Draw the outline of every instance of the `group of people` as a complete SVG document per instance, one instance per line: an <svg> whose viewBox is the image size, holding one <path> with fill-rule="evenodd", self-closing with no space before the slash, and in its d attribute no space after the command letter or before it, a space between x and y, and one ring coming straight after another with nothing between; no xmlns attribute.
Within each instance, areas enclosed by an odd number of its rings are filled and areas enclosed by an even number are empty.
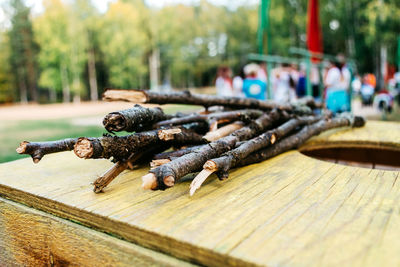
<svg viewBox="0 0 400 267"><path fill-rule="evenodd" d="M306 66L285 64L271 70L270 81L271 85L268 84L267 71L265 63L258 64L251 63L244 66L241 70L242 74L232 77L232 72L229 67L223 66L219 68L215 85L217 90L217 94L222 96L255 98L261 100L272 99L278 102L290 102L306 95ZM324 70L322 75L320 75L317 67L311 67L310 80L313 97L325 101L326 107L336 113L349 110L350 106L349 88L351 79L351 74L343 60L331 61ZM322 95L320 93L320 82L321 78L324 86L324 91ZM272 96L267 95L270 92Z"/></svg>

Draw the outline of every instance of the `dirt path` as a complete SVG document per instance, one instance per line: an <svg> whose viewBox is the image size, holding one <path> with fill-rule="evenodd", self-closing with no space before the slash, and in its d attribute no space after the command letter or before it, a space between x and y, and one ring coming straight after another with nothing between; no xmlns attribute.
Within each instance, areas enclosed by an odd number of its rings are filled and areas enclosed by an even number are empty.
<svg viewBox="0 0 400 267"><path fill-rule="evenodd" d="M133 106L133 103L123 102L82 102L80 103L56 104L45 104L41 105L37 104L20 105L20 104L0 106L0 121L30 120L41 120L67 118L79 117L94 116L103 116L108 113L114 111L129 108Z"/></svg>

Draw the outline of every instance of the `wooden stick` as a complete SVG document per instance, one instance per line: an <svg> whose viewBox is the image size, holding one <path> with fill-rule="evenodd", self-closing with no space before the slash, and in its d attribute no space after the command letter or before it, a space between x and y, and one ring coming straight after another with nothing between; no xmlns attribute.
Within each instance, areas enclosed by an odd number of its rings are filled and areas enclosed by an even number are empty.
<svg viewBox="0 0 400 267"><path fill-rule="evenodd" d="M171 116L166 114L159 108L145 108L139 105L136 105L132 108L116 112L112 112L105 116L103 120L103 124L106 130L110 132L114 132L125 131L132 132L136 131L137 132L151 129L153 124L171 118Z"/></svg>
<svg viewBox="0 0 400 267"><path fill-rule="evenodd" d="M117 161L125 161L133 154L134 154L144 147L156 146L164 144L167 142L171 145L178 144L201 144L206 142L201 136L193 131L188 130L181 126L180 128L175 127L175 130L170 129L146 131L125 136L105 136L98 138L84 138L86 137L79 138L74 147L74 151L77 156L81 158L90 158L94 159L99 158L105 158L107 159L112 157Z"/></svg>
<svg viewBox="0 0 400 267"><path fill-rule="evenodd" d="M214 162L210 161L208 161L204 164L203 169L195 178L191 183L190 186L190 196L193 196L197 189L199 189L206 179L217 170L217 167Z"/></svg>
<svg viewBox="0 0 400 267"><path fill-rule="evenodd" d="M129 167L127 162L117 162L105 173L102 176L95 180L94 185L94 189L92 190L96 193L99 193L112 181L122 172Z"/></svg>
<svg viewBox="0 0 400 267"><path fill-rule="evenodd" d="M177 118L173 118L168 120L160 121L155 124L155 129L162 126L166 126L179 125L192 122L205 121L209 122L209 126L211 127L212 122L220 120L228 120L226 121L239 120L248 122L252 119L254 119L262 115L264 113L260 110L247 109L243 110L229 111L206 114L190 114L192 115Z"/></svg>
<svg viewBox="0 0 400 267"><path fill-rule="evenodd" d="M207 141L211 142L215 141L232 133L237 130L242 129L240 128L244 127L244 123L240 121L238 121L224 126L214 131L211 131L207 133L204 137Z"/></svg>
<svg viewBox="0 0 400 267"><path fill-rule="evenodd" d="M150 171L151 173L155 174L157 181L157 189L165 189L176 183L174 182L187 174L193 172L200 170L203 165L209 158L213 158L235 147L237 142L248 139L271 127L275 123L279 120L283 119L283 114L275 110L269 114L265 114L260 117L249 125L238 130L229 135L218 140L210 143L208 145L204 146L194 153L193 152L185 155ZM168 184L164 183L168 179Z"/></svg>
<svg viewBox="0 0 400 267"><path fill-rule="evenodd" d="M321 119L321 117L308 116L310 117L306 117L294 118L276 128L266 132L254 138L244 142L236 148L227 152L220 157L208 160L203 167L203 171L198 174L193 180L192 184L196 185L194 190L190 189L190 195L193 195L194 193L201 185L213 172L217 172L218 177L222 180L228 178L228 171L232 168L239 162L255 151L274 144L278 140L285 136L301 125L312 123Z"/></svg>
<svg viewBox="0 0 400 267"><path fill-rule="evenodd" d="M293 119L281 126L279 131L270 131L258 137L243 143L244 144L235 149L230 151L220 158L209 160L204 164L203 169L194 179L190 187L190 195L192 196L195 192L213 172L217 172L221 179L227 178L228 172L229 169L236 166L243 166L262 161L299 146L300 145L313 136L317 135L324 131L334 128L346 126L360 127L364 125L366 121L361 117L357 117L354 119L349 115L345 114L333 119L324 119L317 122L311 118L303 118L302 122L297 119ZM312 125L306 126L297 133L283 139L272 146L262 145L258 142L262 139L268 139L268 134L275 134L279 132L278 137L283 136L290 132L290 128L294 129L295 124L300 125L306 123L313 123ZM257 150L261 147L267 147L263 149ZM192 187L193 183L194 190Z"/></svg>
<svg viewBox="0 0 400 267"><path fill-rule="evenodd" d="M170 104L183 104L200 105L205 107L216 106L224 106L241 109L248 108L254 109L269 110L276 108L283 110L293 110L293 107L289 104L281 104L270 101L263 101L249 98L229 97L224 97L211 95L195 94L188 92L190 91L165 93L159 93L150 91L127 89L115 89L107 88L103 95L103 100L110 101L126 101L136 103Z"/></svg>
<svg viewBox="0 0 400 267"><path fill-rule="evenodd" d="M65 151L69 151L74 149L74 146L78 139L76 138L69 138L63 140L44 142L31 142L25 141L21 142L19 146L16 150L17 153L22 154L29 154L32 158L34 163L38 163L44 155L54 153Z"/></svg>

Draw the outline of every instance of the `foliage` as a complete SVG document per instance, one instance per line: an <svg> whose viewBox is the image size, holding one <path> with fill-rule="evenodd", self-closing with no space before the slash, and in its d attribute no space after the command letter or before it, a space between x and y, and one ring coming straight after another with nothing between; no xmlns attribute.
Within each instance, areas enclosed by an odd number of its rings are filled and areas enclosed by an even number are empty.
<svg viewBox="0 0 400 267"><path fill-rule="evenodd" d="M245 5L236 7L218 6L204 0L192 5L175 4L157 8L147 6L143 0L118 0L111 3L105 14L99 13L89 0L44 0L44 12L31 18L29 14L30 10L23 5L23 0L8 0L9 4L13 8L11 28L1 35L0 46L10 49L1 49L0 58L11 58L10 65L0 67L0 101L9 101L19 94L15 89L24 86L34 88L38 76L38 84L42 90L46 90L54 97L63 95L65 101L70 101L69 91L75 97L89 98L89 83L95 78L99 87L140 88L149 88L150 58L159 55L159 82L170 84L174 87L208 86L213 83L217 67L223 64L230 65L236 74L247 61L247 54L257 51L256 37L258 20L258 5ZM393 0L320 0L320 16L323 33L324 52L330 54L342 53L356 60L359 72L379 72L381 49L386 47L388 54L388 62L395 65L397 39L400 34L400 1ZM268 53L290 57L289 48L293 46L306 48L307 0L291 0L277 1L271 0ZM32 36L40 48L39 54L35 43ZM17 66L24 66L22 73ZM38 59L39 69L34 67ZM19 79L20 73L24 74L23 79ZM33 20L33 33L30 25ZM9 86L15 81L15 86Z"/></svg>
<svg viewBox="0 0 400 267"><path fill-rule="evenodd" d="M8 32L9 36L10 51L9 58L10 65L14 71L16 77L15 81L16 88L20 87L20 98L21 102L26 102L29 100L37 101L37 97L36 78L37 74L36 70L37 68L36 59L38 47L34 41L34 36L31 22L29 17L30 9L25 6L21 0L11 0L10 5L12 11L11 24L12 26L10 31Z"/></svg>

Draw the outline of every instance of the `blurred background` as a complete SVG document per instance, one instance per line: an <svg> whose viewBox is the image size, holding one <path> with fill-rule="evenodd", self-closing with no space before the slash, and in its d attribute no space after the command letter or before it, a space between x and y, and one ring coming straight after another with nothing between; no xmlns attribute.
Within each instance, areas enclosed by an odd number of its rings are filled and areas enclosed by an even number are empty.
<svg viewBox="0 0 400 267"><path fill-rule="evenodd" d="M98 102L105 87L144 89L162 91L190 89L200 93L216 93L217 74L221 67L228 68L232 77L243 73L243 67L250 62L264 63L269 85L280 75L272 76L274 71L289 63L297 69L297 84L302 72L308 78L314 65L321 69L319 87L323 96L323 69L328 68L328 61L340 53L351 71L351 82L356 80L361 84L372 83L374 96L382 92L389 95L387 104L374 106L373 99L365 101L360 85L354 84L350 94L354 102L351 106L353 111L374 119L400 120L400 113L396 102L400 78L400 40L400 1L396 0L267 0L197 0L10 0L0 0L0 163L22 157L14 152L20 141L27 140L33 141L50 140L78 136L98 136L102 134L101 119L107 112L130 107L127 103L104 103ZM317 26L319 47L312 52L309 45L313 6L317 11ZM167 106L170 112L181 110L181 106Z"/></svg>

